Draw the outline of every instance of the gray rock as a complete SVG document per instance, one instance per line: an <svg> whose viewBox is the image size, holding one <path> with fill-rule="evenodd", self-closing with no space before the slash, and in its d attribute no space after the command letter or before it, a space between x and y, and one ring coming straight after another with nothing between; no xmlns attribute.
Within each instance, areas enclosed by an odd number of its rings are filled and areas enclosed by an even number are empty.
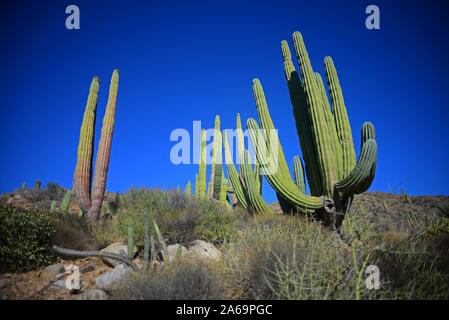
<svg viewBox="0 0 449 320"><path fill-rule="evenodd" d="M60 274L64 272L64 267L60 264L52 264L54 265L50 265L45 268L42 273L42 277L49 279L53 279L57 277Z"/></svg>
<svg viewBox="0 0 449 320"><path fill-rule="evenodd" d="M114 286L127 279L131 276L131 271L124 264L120 264L114 268L114 270L105 273L96 278L95 285L96 283L96 289L104 290L106 292L114 288Z"/></svg>
<svg viewBox="0 0 449 320"><path fill-rule="evenodd" d="M174 244L167 246L168 255L168 259L163 255L164 262L165 261L172 262L175 258L179 247L181 246L181 256L187 252L187 249L183 246L179 244ZM163 251L162 252L163 254Z"/></svg>
<svg viewBox="0 0 449 320"><path fill-rule="evenodd" d="M73 297L74 300L108 300L109 297L108 296L104 291L96 289L90 289L92 290L88 290L80 294Z"/></svg>
<svg viewBox="0 0 449 320"><path fill-rule="evenodd" d="M187 255L196 259L202 262L209 262L214 261L220 259L221 253L213 244L200 240L195 240L189 243L188 248Z"/></svg>
<svg viewBox="0 0 449 320"><path fill-rule="evenodd" d="M5 288L7 285L8 287L9 281L7 279L0 279L0 289Z"/></svg>
<svg viewBox="0 0 449 320"><path fill-rule="evenodd" d="M102 252L106 252L118 254L122 255L126 257L127 257L127 253L128 247L126 243L121 242L117 242L112 244L101 250ZM102 258L102 261L107 265L111 267L115 267L122 263L118 260L114 259ZM137 252L137 248L135 246L133 249L133 258L134 258Z"/></svg>

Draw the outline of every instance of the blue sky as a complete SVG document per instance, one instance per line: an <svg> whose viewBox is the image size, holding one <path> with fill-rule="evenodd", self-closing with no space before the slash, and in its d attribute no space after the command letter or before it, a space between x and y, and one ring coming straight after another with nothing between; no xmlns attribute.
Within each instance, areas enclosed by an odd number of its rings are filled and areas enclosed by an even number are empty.
<svg viewBox="0 0 449 320"><path fill-rule="evenodd" d="M264 88L271 114L290 166L294 155L301 153L284 74L280 44L285 38L292 47L291 35L296 30L302 32L314 69L324 75L323 58L328 55L333 57L339 76L353 132L357 156L360 151L360 130L363 122L370 121L375 125L378 145L378 165L371 191L387 191L408 177L402 186L412 195L449 195L447 123L449 119L447 92L449 71L448 8L444 1L233 1L53 1L3 1L0 13L0 69L0 147L3 151L0 163L0 192L10 192L26 181L30 186L37 180L56 182L71 189L80 127L91 79L95 75L101 79L96 128L96 148L98 144L112 70L120 69L120 79L115 127L107 187L109 191L124 192L132 186L172 188L194 179L198 165L173 165L170 161L170 150L175 143L169 140L171 131L179 127L192 131L192 121L201 120L204 128L212 128L216 114L220 115L223 128L235 128L235 115L239 112L244 120L257 115L251 88L253 78L258 76ZM71 4L79 5L81 15L80 30L67 30L65 8ZM367 30L365 8L372 3L380 7L380 30ZM277 201L274 193L264 180L264 197L267 202Z"/></svg>

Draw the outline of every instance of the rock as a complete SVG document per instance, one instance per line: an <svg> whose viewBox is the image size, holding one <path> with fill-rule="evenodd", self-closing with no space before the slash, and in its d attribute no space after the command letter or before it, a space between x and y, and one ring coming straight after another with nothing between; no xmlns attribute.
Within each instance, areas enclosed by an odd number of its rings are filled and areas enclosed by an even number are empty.
<svg viewBox="0 0 449 320"><path fill-rule="evenodd" d="M41 275L43 278L50 279L54 279L60 274L64 272L64 267L60 264L55 264L47 266L44 270L43 270Z"/></svg>
<svg viewBox="0 0 449 320"><path fill-rule="evenodd" d="M221 253L213 244L200 240L195 240L189 243L188 248L187 255L196 259L203 262L209 262L214 261L220 258Z"/></svg>
<svg viewBox="0 0 449 320"><path fill-rule="evenodd" d="M179 244L173 244L168 246L167 247L168 254L168 258L167 260L165 256L163 256L164 261L172 262L175 259L179 246L181 246L181 256L185 254L187 251L187 249L183 246Z"/></svg>
<svg viewBox="0 0 449 320"><path fill-rule="evenodd" d="M74 300L108 300L108 296L104 291L97 289L90 289L92 290L88 290L78 295L73 297Z"/></svg>
<svg viewBox="0 0 449 320"><path fill-rule="evenodd" d="M1 279L0 282L0 289L4 288L8 286L9 282L7 279Z"/></svg>
<svg viewBox="0 0 449 320"><path fill-rule="evenodd" d="M128 248L127 244L122 242L117 242L112 244L101 250L102 252L106 252L124 255L126 258ZM111 267L115 267L123 263L118 260L114 259L102 258L102 261L107 265ZM133 258L134 258L137 252L137 248L135 247L134 246L133 253Z"/></svg>
<svg viewBox="0 0 449 320"><path fill-rule="evenodd" d="M89 265L85 267L80 270L80 273L87 273L92 271L95 270L95 266L93 265Z"/></svg>
<svg viewBox="0 0 449 320"><path fill-rule="evenodd" d="M104 273L98 277L96 278L95 283L97 289L103 290L107 292L108 291L112 289L112 288L123 280L125 280L131 276L131 271L123 264L121 264L117 266L112 271Z"/></svg>

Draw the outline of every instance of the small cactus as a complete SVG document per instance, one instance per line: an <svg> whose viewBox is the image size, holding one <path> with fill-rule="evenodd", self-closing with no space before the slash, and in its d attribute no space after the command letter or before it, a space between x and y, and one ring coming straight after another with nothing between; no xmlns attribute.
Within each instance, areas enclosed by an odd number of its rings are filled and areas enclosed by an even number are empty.
<svg viewBox="0 0 449 320"><path fill-rule="evenodd" d="M128 224L128 250L127 255L128 253L128 259L132 259L134 255L134 235L133 226L130 222L130 224Z"/></svg>
<svg viewBox="0 0 449 320"><path fill-rule="evenodd" d="M50 213L55 213L56 209L56 202L54 199L51 203L50 209Z"/></svg>
<svg viewBox="0 0 449 320"><path fill-rule="evenodd" d="M72 191L68 189L61 203L61 212L63 213L67 213L69 208L72 196Z"/></svg>
<svg viewBox="0 0 449 320"><path fill-rule="evenodd" d="M37 190L39 190L41 186L41 181L38 180L38 182L37 180L34 186L34 189Z"/></svg>

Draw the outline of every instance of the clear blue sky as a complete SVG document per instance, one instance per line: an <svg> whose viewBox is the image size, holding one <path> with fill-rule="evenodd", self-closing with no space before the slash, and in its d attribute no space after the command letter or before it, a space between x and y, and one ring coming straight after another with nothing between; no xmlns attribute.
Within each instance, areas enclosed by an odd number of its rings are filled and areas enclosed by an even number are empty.
<svg viewBox="0 0 449 320"><path fill-rule="evenodd" d="M132 186L172 188L194 179L198 165L173 165L170 161L170 149L175 143L168 140L174 128L192 129L192 120L201 120L205 128L212 128L215 115L220 114L223 128L235 128L235 116L238 111L244 120L257 115L252 93L252 78L259 77L264 88L271 114L290 166L294 155L301 153L284 76L280 44L285 38L290 44L293 31L299 30L303 35L314 69L324 75L323 58L328 55L333 57L341 82L355 141L357 156L360 151L360 129L365 120L375 124L378 144L378 165L375 179L370 191L387 191L409 176L403 185L411 195L432 194L449 194L448 153L448 88L449 76L448 7L444 1L320 1L122 1L2 1L0 13L0 138L0 192L10 192L26 181L30 186L37 180L56 182L71 189L80 127L91 79L95 74L101 78L96 127L96 148L98 144L107 97L110 77L114 68L120 69L120 77L115 130L107 186L110 191L123 192ZM79 5L81 15L81 30L65 29L65 7L71 4ZM366 30L365 25L365 7L371 4L379 5L381 30ZM268 203L277 199L265 180L264 197Z"/></svg>

